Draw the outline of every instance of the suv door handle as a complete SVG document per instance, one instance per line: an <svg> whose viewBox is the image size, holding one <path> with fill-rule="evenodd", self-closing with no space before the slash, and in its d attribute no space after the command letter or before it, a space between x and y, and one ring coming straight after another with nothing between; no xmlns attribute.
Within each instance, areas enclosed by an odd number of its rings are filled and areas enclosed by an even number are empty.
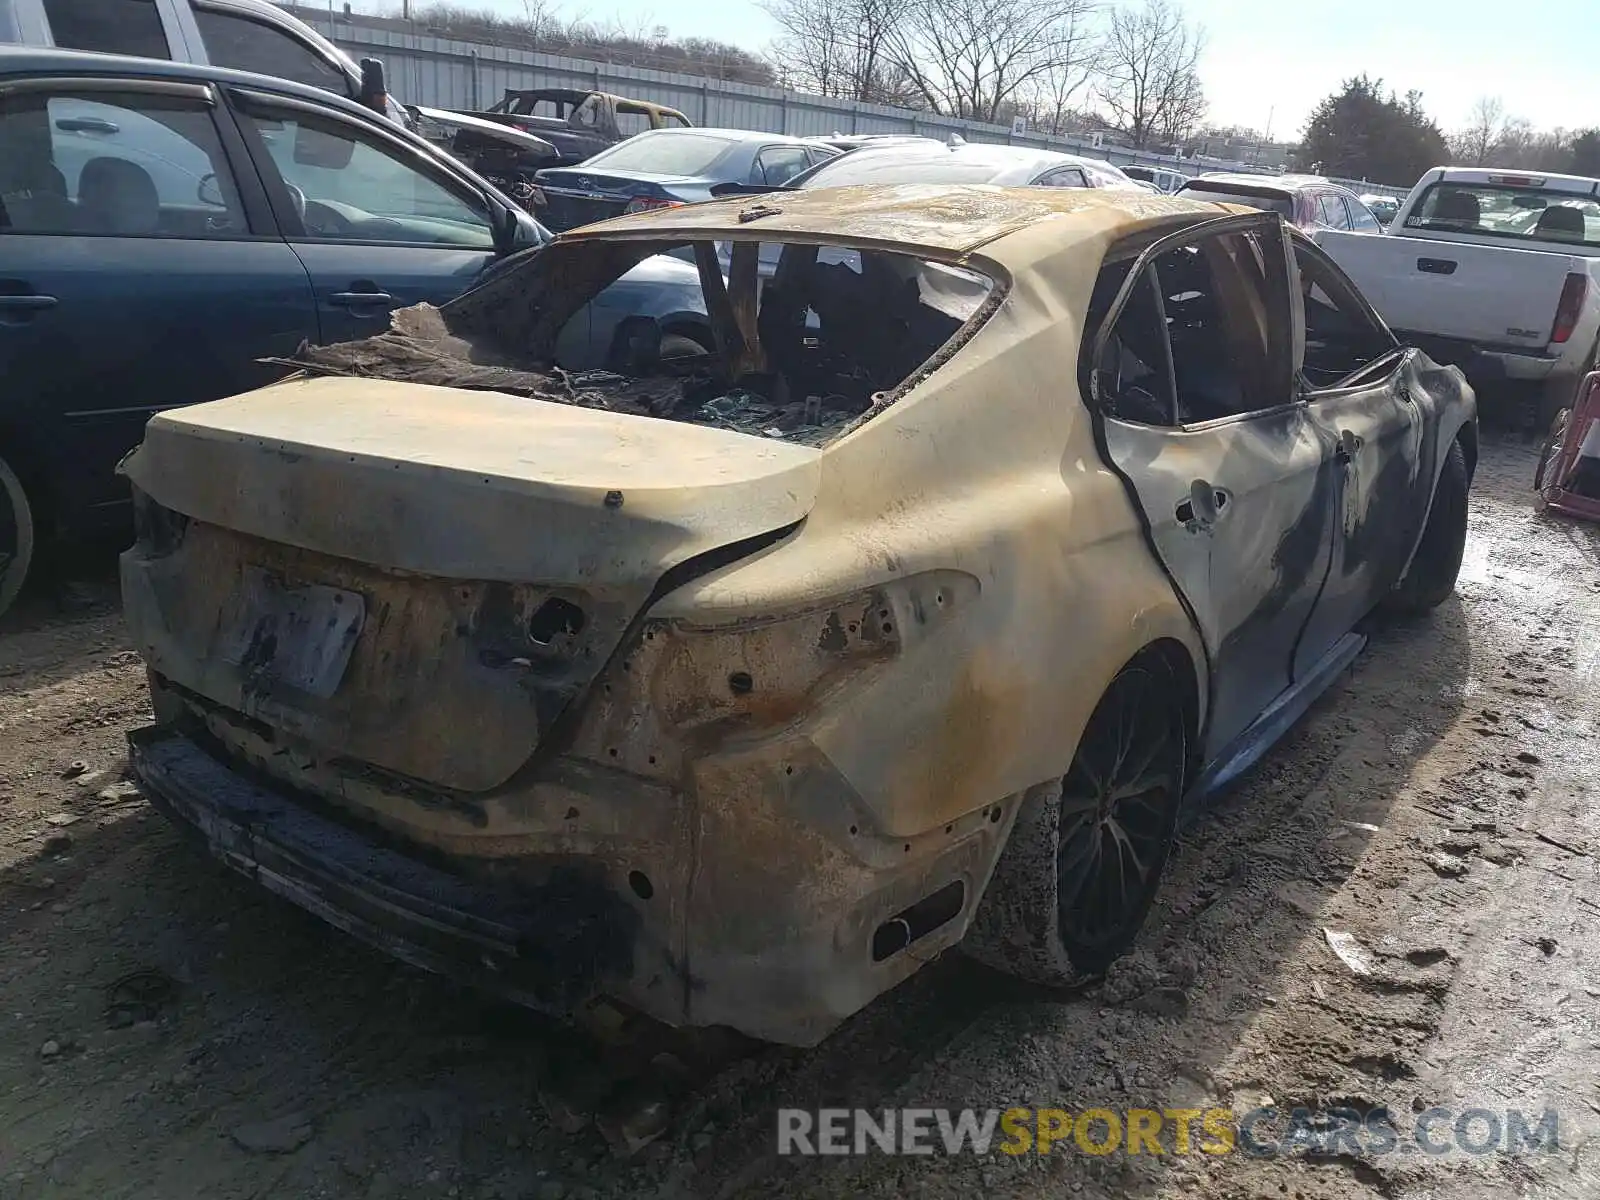
<svg viewBox="0 0 1600 1200"><path fill-rule="evenodd" d="M338 306L351 308L362 307L386 306L393 303L393 296L389 293L373 291L369 292L346 291L331 294L328 298L330 303Z"/></svg>
<svg viewBox="0 0 1600 1200"><path fill-rule="evenodd" d="M37 313L51 309L57 306L59 302L56 296L29 293L31 294L0 294L0 324L16 326L30 322Z"/></svg>

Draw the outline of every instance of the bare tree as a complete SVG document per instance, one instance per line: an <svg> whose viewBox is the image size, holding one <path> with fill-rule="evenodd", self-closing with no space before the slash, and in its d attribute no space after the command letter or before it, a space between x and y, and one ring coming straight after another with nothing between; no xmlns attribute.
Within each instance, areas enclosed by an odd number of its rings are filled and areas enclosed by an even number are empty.
<svg viewBox="0 0 1600 1200"><path fill-rule="evenodd" d="M1115 125L1129 137L1135 147L1143 147L1156 136L1176 141L1188 135L1204 114L1206 103L1196 68L1204 45L1204 30L1190 27L1180 9L1168 0L1145 0L1136 7L1130 4L1112 11L1106 34L1099 96Z"/></svg>
<svg viewBox="0 0 1600 1200"><path fill-rule="evenodd" d="M1471 112L1469 126L1452 139L1452 151L1457 157L1474 166L1486 165L1505 136L1508 124L1503 103L1498 97L1482 97L1475 103Z"/></svg>
<svg viewBox="0 0 1600 1200"><path fill-rule="evenodd" d="M783 32L769 54L786 86L820 95L875 102L892 102L896 98L888 46L899 17L893 0L764 0L762 6Z"/></svg>
<svg viewBox="0 0 1600 1200"><path fill-rule="evenodd" d="M1089 51L1088 17L1092 11L1092 0L908 0L890 35L890 57L928 108L935 112L990 123L1032 96L1053 72L1077 70Z"/></svg>
<svg viewBox="0 0 1600 1200"><path fill-rule="evenodd" d="M1089 11L1085 10L1072 16L1071 42L1057 64L1048 70L1035 85L1029 106L1034 124L1052 135L1062 135L1083 118L1074 102L1100 69L1101 47L1099 38L1088 26Z"/></svg>

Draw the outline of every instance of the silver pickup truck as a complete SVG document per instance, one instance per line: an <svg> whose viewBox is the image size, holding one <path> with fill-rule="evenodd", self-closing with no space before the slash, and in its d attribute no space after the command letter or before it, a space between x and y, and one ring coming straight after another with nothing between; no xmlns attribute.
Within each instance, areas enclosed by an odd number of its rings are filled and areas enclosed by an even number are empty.
<svg viewBox="0 0 1600 1200"><path fill-rule="evenodd" d="M1525 381L1540 388L1542 419L1569 402L1578 382L1595 366L1600 342L1600 179L1477 168L1435 168L1418 181L1396 215L1385 237L1370 237L1320 229L1314 238L1358 284L1367 298L1403 340L1423 346L1434 358L1460 366L1477 383Z"/></svg>

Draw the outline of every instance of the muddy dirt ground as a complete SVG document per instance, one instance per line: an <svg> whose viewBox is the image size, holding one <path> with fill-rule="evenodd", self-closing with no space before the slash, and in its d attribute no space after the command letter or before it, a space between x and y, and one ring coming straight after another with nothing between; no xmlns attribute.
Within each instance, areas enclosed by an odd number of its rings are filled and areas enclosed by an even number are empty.
<svg viewBox="0 0 1600 1200"><path fill-rule="evenodd" d="M1068 996L1021 989L951 954L873 1005L813 1051L756 1047L691 1083L664 1136L631 1157L619 1156L593 1124L569 1133L540 1099L541 1089L572 1089L574 1040L564 1029L385 960L214 865L151 812L124 777L123 733L148 718L141 667L116 616L111 556L92 564L69 609L37 592L0 629L0 1197L525 1197L1140 1196L1447 1197L1600 1195L1600 888L1596 884L1600 687L1600 530L1536 517L1530 503L1533 448L1509 438L1485 446L1459 594L1427 621L1377 628L1360 662L1233 794L1184 836L1140 948L1102 983ZM1384 1106L1405 1121L1430 1106L1558 1112L1560 1151L1530 1154L1092 1155L797 1158L775 1154L777 1107L1254 1107ZM1358 975L1330 949L1325 930L1352 934L1370 973Z"/></svg>

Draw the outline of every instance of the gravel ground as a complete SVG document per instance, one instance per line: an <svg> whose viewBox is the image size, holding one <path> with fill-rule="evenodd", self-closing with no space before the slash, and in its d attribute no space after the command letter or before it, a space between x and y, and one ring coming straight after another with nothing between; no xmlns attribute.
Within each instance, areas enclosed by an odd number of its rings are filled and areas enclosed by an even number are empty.
<svg viewBox="0 0 1600 1200"><path fill-rule="evenodd" d="M1600 958L1588 938L1600 922L1596 872L1600 530L1536 517L1530 505L1531 447L1490 442L1476 482L1468 557L1457 595L1425 622L1378 627L1357 666L1234 792L1183 837L1141 946L1102 982L1067 996L1018 987L953 955L936 962L811 1050L690 1043L666 1134L627 1157L602 1133L647 1105L649 1081L626 1084L573 1119L559 1101L623 1076L642 1051L631 1041L600 1051L553 1024L389 962L215 866L151 812L124 776L123 734L149 717L141 668L119 621L105 564L71 616L36 596L0 626L0 1196L181 1197L831 1197L845 1195L1454 1197L1600 1194ZM1009 1107L1110 1108L1388 1108L1402 1133L1394 1153L1180 1154L1088 1154L1067 1142L1048 1155L779 1157L777 1107ZM1408 1153L1410 1122L1430 1107L1557 1113L1559 1150L1528 1154ZM1352 936L1358 972L1332 951L1328 930Z"/></svg>

